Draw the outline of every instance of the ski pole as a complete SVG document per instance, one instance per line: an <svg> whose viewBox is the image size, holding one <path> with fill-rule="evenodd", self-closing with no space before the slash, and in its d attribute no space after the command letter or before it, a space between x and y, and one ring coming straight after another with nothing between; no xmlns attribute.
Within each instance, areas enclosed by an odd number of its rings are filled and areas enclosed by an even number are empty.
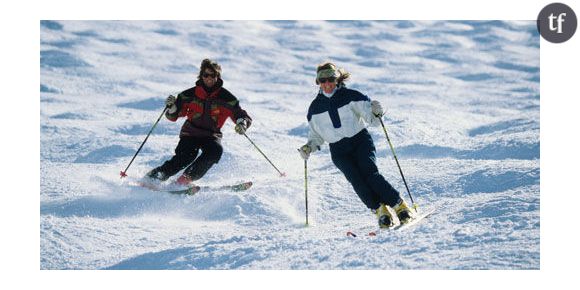
<svg viewBox="0 0 580 290"><path fill-rule="evenodd" d="M307 166L307 159L305 159L304 162L304 170L305 196L305 206L306 212L305 210L306 220L306 226L308 226L309 225L308 220L308 185Z"/></svg>
<svg viewBox="0 0 580 290"><path fill-rule="evenodd" d="M148 133L146 137L131 160L127 166L125 170L120 172L121 178L125 177L128 175L126 173L129 168L136 157L139 153L146 142L150 135L161 119L163 115L164 115L168 108L167 106L166 106L161 114Z"/></svg>
<svg viewBox="0 0 580 290"><path fill-rule="evenodd" d="M307 159L304 159L304 179L305 197L305 206L306 212L305 210L306 222L306 226L308 226L309 225L308 220L308 186L307 163ZM298 149L296 149L300 152L302 150Z"/></svg>
<svg viewBox="0 0 580 290"><path fill-rule="evenodd" d="M376 116L380 122L384 132L389 145L397 165L401 176L406 188L408 194L412 203L413 207L415 210L416 213L417 211L417 205L414 201L403 173L397 157L393 146L388 135L386 128L382 120L381 116Z"/></svg>
<svg viewBox="0 0 580 290"><path fill-rule="evenodd" d="M259 148L246 134L244 131L243 134L257 150L258 152L262 154L265 158L280 175L281 177L285 177L286 175L286 174L281 172L270 160Z"/></svg>

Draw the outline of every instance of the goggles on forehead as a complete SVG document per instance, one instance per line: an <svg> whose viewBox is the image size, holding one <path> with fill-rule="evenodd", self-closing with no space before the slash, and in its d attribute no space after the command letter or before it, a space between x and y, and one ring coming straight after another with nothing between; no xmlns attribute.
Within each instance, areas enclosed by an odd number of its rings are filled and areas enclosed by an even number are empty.
<svg viewBox="0 0 580 290"><path fill-rule="evenodd" d="M318 79L323 78L335 77L335 78L339 76L338 71L337 71L334 69L326 69L322 70L317 73L317 77Z"/></svg>

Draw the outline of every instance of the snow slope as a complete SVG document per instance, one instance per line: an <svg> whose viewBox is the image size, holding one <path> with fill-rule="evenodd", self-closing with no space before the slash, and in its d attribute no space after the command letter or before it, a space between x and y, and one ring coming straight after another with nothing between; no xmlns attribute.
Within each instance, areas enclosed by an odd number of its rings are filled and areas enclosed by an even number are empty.
<svg viewBox="0 0 580 290"><path fill-rule="evenodd" d="M172 21L40 21L40 37L40 265L41 269L540 269L540 153L539 38L534 21L512 22L488 21L414 22L406 21L247 21L222 22ZM426 209L444 202L448 204L423 223L405 231L380 233L376 238L365 237L364 233L374 228L375 220L331 161L327 146L309 159L309 227L304 227L304 164L295 150L305 142L307 133L306 109L318 90L314 82L316 64L331 59L354 75L348 85L382 102L387 111L385 122L418 207ZM214 58L222 65L225 87L232 91L255 120L247 134L288 177L281 178L245 138L234 133L231 121L224 126L224 158L200 181L200 185L221 185L243 180L254 180L254 186L246 192L201 192L193 197L173 196L131 186L119 179L119 171L124 169L161 111L165 97L193 85L202 58ZM136 179L171 156L181 124L162 120L127 174ZM372 128L381 172L408 199L397 168L381 128ZM344 235L349 229L363 235L355 239Z"/></svg>

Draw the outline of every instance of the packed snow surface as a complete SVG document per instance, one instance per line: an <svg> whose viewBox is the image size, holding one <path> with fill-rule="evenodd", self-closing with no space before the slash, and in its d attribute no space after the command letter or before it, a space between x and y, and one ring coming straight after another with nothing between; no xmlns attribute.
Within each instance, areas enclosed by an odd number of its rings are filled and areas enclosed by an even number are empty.
<svg viewBox="0 0 580 290"><path fill-rule="evenodd" d="M176 22L130 21L40 21L40 269L540 269L540 92L540 43L535 21L512 22L490 21L372 21L190 21ZM353 74L347 85L381 102L387 111L384 120L412 194L421 211L442 205L432 216L404 231L383 231L373 238L365 235L376 228L376 220L332 162L327 145L308 160L309 227L305 227L304 164L296 150L305 142L308 130L305 112L318 90L314 80L316 65L329 59ZM282 178L245 137L235 134L232 121L223 126L223 157L198 184L216 186L251 180L255 186L245 192L203 191L193 196L175 196L130 185L134 181L172 156L183 118L176 123L162 119L122 181L119 177L162 110L165 97L193 86L203 58L213 58L222 65L224 84L238 99L255 121L247 134L286 176ZM381 127L369 129L377 146L377 163L382 174L410 201ZM358 238L346 237L347 230L358 233Z"/></svg>

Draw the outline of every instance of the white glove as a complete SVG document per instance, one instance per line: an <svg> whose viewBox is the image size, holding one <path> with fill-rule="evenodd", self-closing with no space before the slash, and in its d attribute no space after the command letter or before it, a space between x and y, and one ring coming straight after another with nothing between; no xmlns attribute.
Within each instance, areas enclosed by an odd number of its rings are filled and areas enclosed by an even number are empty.
<svg viewBox="0 0 580 290"><path fill-rule="evenodd" d="M313 151L311 147L307 144L305 144L298 150L301 156L304 160L307 160L309 157L312 151Z"/></svg>
<svg viewBox="0 0 580 290"><path fill-rule="evenodd" d="M175 103L176 103L176 97L172 95L171 95L166 99L165 104L168 109L168 112L171 114L175 113L177 111L177 107Z"/></svg>
<svg viewBox="0 0 580 290"><path fill-rule="evenodd" d="M249 127L251 123L250 121L244 118L238 118L236 122L235 128L234 128L237 134L243 135Z"/></svg>
<svg viewBox="0 0 580 290"><path fill-rule="evenodd" d="M374 116L379 117L383 115L384 113L383 109L379 101L374 100L372 101L371 102L371 111Z"/></svg>

